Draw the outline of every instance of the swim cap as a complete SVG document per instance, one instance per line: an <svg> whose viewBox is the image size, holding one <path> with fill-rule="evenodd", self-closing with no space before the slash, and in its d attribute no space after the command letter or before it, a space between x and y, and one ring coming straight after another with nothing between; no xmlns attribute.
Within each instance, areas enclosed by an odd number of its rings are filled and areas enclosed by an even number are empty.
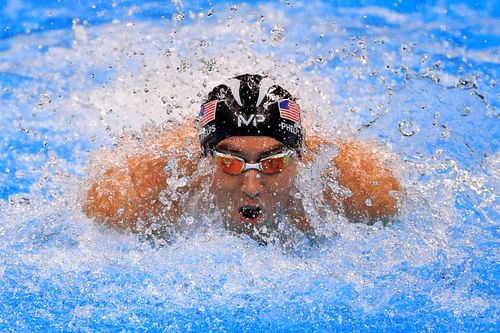
<svg viewBox="0 0 500 333"><path fill-rule="evenodd" d="M300 122L300 109L293 96L287 91L264 76L258 75L244 74L228 80L226 84L217 85L208 95L207 101L202 106L197 120L200 131L199 136L203 154L208 156L216 145L226 138L234 136L267 136L272 137L281 142L288 147L300 153L304 132Z"/></svg>

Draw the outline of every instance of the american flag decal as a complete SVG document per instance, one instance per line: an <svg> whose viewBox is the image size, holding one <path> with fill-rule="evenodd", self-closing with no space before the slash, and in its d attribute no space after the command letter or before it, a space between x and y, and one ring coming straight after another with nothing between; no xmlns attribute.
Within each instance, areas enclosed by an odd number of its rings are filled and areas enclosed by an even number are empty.
<svg viewBox="0 0 500 333"><path fill-rule="evenodd" d="M202 127L204 126L215 119L215 114L217 106L217 102L215 99L214 101L210 101L206 103L201 106L201 109L199 114L200 124Z"/></svg>
<svg viewBox="0 0 500 333"><path fill-rule="evenodd" d="M279 101L279 105L280 117L286 119L287 119L296 123L300 123L300 109L298 104L294 102L287 99Z"/></svg>

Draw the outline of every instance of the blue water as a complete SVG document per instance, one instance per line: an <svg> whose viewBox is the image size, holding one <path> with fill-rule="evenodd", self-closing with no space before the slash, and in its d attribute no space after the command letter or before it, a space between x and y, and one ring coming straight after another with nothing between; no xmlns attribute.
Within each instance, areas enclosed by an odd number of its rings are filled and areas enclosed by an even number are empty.
<svg viewBox="0 0 500 333"><path fill-rule="evenodd" d="M500 61L499 2L429 1L343 1L321 2L280 1L269 4L214 1L144 2L121 1L0 1L0 331L449 331L498 331L499 287L498 243L500 174L498 69ZM81 212L81 200L86 184L85 175L100 172L87 165L101 149L116 148L123 131L139 131L152 123L175 122L190 116L210 87L228 76L248 71L268 73L295 88L311 127L329 138L345 137L349 133L361 139L377 139L382 151L387 151L406 190L398 219L388 226L351 224L335 216L323 216L315 205L311 214L319 230L332 237L304 253L289 253L275 246L261 247L252 241L230 236L210 226L217 216L199 218L200 230L193 230L170 246L156 247L131 235L121 234L92 223ZM302 190L312 198L315 184ZM320 169L307 171L318 176Z"/></svg>

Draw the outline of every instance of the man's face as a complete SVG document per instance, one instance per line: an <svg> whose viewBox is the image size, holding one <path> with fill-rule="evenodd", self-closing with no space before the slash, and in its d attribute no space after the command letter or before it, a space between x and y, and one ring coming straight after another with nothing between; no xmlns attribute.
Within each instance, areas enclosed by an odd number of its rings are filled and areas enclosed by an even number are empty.
<svg viewBox="0 0 500 333"><path fill-rule="evenodd" d="M296 175L297 169L296 157L291 157L285 167L279 172L272 174L265 174L253 169L244 172L238 175L228 174L217 166L211 187L211 191L215 195L217 207L222 211L226 225L230 230L247 234L254 238L259 238L264 234L270 233L278 228L275 222L276 215L287 211L291 197L292 181ZM248 163L257 163L262 159L286 150L285 146L274 138L261 136L234 136L221 141L216 147L216 151L242 158Z"/></svg>

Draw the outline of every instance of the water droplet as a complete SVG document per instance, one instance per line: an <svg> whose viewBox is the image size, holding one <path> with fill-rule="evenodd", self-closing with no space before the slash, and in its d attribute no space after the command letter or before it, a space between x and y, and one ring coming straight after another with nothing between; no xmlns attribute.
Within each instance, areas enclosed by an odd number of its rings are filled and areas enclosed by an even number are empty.
<svg viewBox="0 0 500 333"><path fill-rule="evenodd" d="M373 205L371 198L367 198L364 202L365 205L369 207L372 207Z"/></svg>
<svg viewBox="0 0 500 333"><path fill-rule="evenodd" d="M209 9L207 12L207 16L212 16L214 13L215 12L214 9Z"/></svg>
<svg viewBox="0 0 500 333"><path fill-rule="evenodd" d="M164 190L162 190L159 194L158 200L159 200L162 205L166 207L166 209L170 209L172 204L172 203L169 197L168 191Z"/></svg>
<svg viewBox="0 0 500 333"><path fill-rule="evenodd" d="M434 62L432 66L434 70L435 69L440 69L442 67L442 63L441 61L437 61L435 62Z"/></svg>
<svg viewBox="0 0 500 333"><path fill-rule="evenodd" d="M320 64L324 64L325 62L325 58L324 58L320 56L319 56L315 58L315 61Z"/></svg>
<svg viewBox="0 0 500 333"><path fill-rule="evenodd" d="M389 196L393 198L398 198L399 194L399 192L394 190L390 190L388 193Z"/></svg>
<svg viewBox="0 0 500 333"><path fill-rule="evenodd" d="M451 134L451 129L445 125L442 125L443 131L441 133L441 137L446 140L448 140L450 138Z"/></svg>
<svg viewBox="0 0 500 333"><path fill-rule="evenodd" d="M470 89L477 88L476 84L471 80L463 79L465 78L460 78L458 82L457 87L461 89Z"/></svg>
<svg viewBox="0 0 500 333"><path fill-rule="evenodd" d="M285 30L283 26L279 24L276 24L271 31L271 35L273 44L278 44L282 42L284 38L285 34Z"/></svg>
<svg viewBox="0 0 500 333"><path fill-rule="evenodd" d="M182 60L180 64L177 68L178 72L181 73L186 71L190 69L192 64L191 63L189 60Z"/></svg>
<svg viewBox="0 0 500 333"><path fill-rule="evenodd" d="M183 13L179 13L175 14L174 18L176 21L180 21L184 20L185 16Z"/></svg>
<svg viewBox="0 0 500 333"><path fill-rule="evenodd" d="M185 221L187 225L192 225L195 221L195 219L191 216L187 216L189 217L186 217Z"/></svg>
<svg viewBox="0 0 500 333"><path fill-rule="evenodd" d="M405 136L409 137L415 135L419 130L418 126L416 125L414 121L410 119L402 120L399 124L399 129L402 135Z"/></svg>
<svg viewBox="0 0 500 333"><path fill-rule="evenodd" d="M209 46L209 43L205 40L201 39L199 43L199 45L201 48L205 48Z"/></svg>
<svg viewBox="0 0 500 333"><path fill-rule="evenodd" d="M230 10L234 12L234 11L238 10L238 7L235 5L231 5Z"/></svg>
<svg viewBox="0 0 500 333"><path fill-rule="evenodd" d="M469 106L465 106L461 114L463 116L469 116L471 112L471 110Z"/></svg>

